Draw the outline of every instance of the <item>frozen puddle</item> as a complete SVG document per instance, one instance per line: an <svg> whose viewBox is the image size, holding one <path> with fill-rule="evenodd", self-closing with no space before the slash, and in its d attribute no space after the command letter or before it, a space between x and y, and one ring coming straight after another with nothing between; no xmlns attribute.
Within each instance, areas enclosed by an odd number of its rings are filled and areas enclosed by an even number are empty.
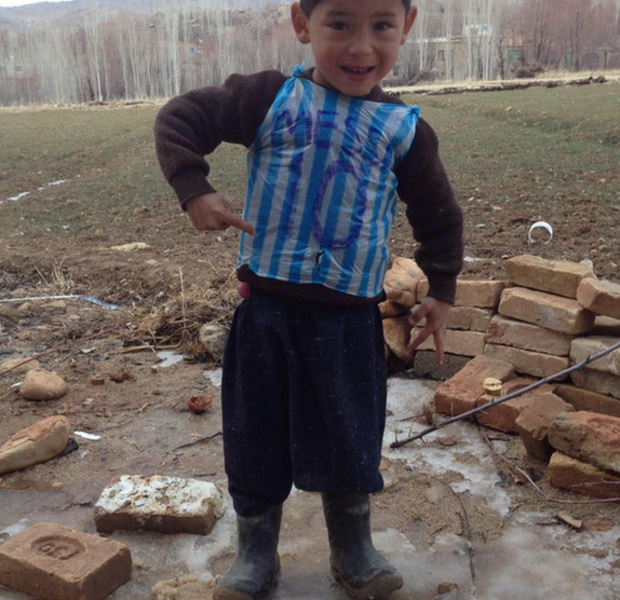
<svg viewBox="0 0 620 600"><path fill-rule="evenodd" d="M69 179L62 179L49 182L44 186L37 188L39 192L43 191L48 187L57 186L72 181ZM7 201L16 202L22 198L31 194L30 190L25 192L21 192L14 196L7 198ZM0 200L0 204L3 204L5 202Z"/></svg>
<svg viewBox="0 0 620 600"><path fill-rule="evenodd" d="M161 361L158 366L161 368L167 368L175 365L183 361L183 355L177 353L173 351L162 351L157 353L157 356Z"/></svg>

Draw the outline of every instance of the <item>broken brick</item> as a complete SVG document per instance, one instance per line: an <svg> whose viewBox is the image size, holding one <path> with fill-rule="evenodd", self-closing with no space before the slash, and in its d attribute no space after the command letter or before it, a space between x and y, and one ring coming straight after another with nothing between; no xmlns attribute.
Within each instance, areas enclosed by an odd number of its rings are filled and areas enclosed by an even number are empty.
<svg viewBox="0 0 620 600"><path fill-rule="evenodd" d="M556 388L557 395L574 406L576 410L594 412L611 416L620 417L620 400L615 398L571 385L565 384L559 384Z"/></svg>
<svg viewBox="0 0 620 600"><path fill-rule="evenodd" d="M577 298L580 304L594 313L605 316L620 319L620 285L606 280L586 279L581 282L577 291Z"/></svg>
<svg viewBox="0 0 620 600"><path fill-rule="evenodd" d="M548 470L549 483L554 487L564 489L576 493L604 499L620 498L620 477L601 470L594 466L555 451L551 458Z"/></svg>

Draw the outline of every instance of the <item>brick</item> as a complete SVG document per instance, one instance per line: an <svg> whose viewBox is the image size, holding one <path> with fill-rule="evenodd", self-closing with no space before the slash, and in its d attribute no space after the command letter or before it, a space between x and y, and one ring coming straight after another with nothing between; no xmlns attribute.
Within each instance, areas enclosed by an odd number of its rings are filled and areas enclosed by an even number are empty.
<svg viewBox="0 0 620 600"><path fill-rule="evenodd" d="M605 316L597 315L595 319L595 323L592 332L593 335L610 336L620 338L620 320Z"/></svg>
<svg viewBox="0 0 620 600"><path fill-rule="evenodd" d="M476 418L481 425L509 433L517 433L516 426L516 420L518 416L535 402L536 396L526 394L515 398L477 414ZM485 395L478 399L477 405L481 406L489 402L491 398Z"/></svg>
<svg viewBox="0 0 620 600"><path fill-rule="evenodd" d="M507 318L497 314L490 322L486 332L486 342L509 346L525 350L558 356L569 356L572 337L562 333L543 328L533 324Z"/></svg>
<svg viewBox="0 0 620 600"><path fill-rule="evenodd" d="M524 377L517 377L505 382L502 387L501 395L504 396L508 395L513 392L523 389L536 382L538 380ZM535 393L539 394L548 393L555 393L556 385L554 382L549 384L545 384L531 391L530 393Z"/></svg>
<svg viewBox="0 0 620 600"><path fill-rule="evenodd" d="M604 336L592 336L584 338L578 338L574 339L571 345L570 357L574 365L577 364L592 355L604 351L620 342L620 338ZM607 355L587 365L587 369L609 373L620 377L620 347L618 349Z"/></svg>
<svg viewBox="0 0 620 600"><path fill-rule="evenodd" d="M97 536L86 534L53 523L40 523L9 539L0 546L0 584L43 600L102 600L131 579L132 560L129 549L123 544Z"/></svg>
<svg viewBox="0 0 620 600"><path fill-rule="evenodd" d="M223 498L215 485L209 482L160 476L146 477L125 475L115 479L106 486L96 504L94 513L97 530L101 533L111 533L116 530L144 530L165 533L185 533L206 535L210 533L216 521L224 512Z"/></svg>
<svg viewBox="0 0 620 600"><path fill-rule="evenodd" d="M503 290L507 282L502 281L477 280L458 280L457 285L455 301L455 306L463 306L493 309L497 307ZM429 290L428 280L424 279L418 284L417 297L417 301L420 302L425 298Z"/></svg>
<svg viewBox="0 0 620 600"><path fill-rule="evenodd" d="M446 325L448 329L464 330L473 331L486 332L489 323L494 314L494 310L490 309L462 306L453 306L448 313ZM417 304L412 310L416 310L421 305Z"/></svg>
<svg viewBox="0 0 620 600"><path fill-rule="evenodd" d="M67 418L63 416L52 416L37 422L32 425L17 432L0 448L0 474L22 469L48 460L63 452L69 442L70 424Z"/></svg>
<svg viewBox="0 0 620 600"><path fill-rule="evenodd" d="M543 292L517 287L504 289L499 307L499 313L504 316L531 323L547 329L568 334L580 334L590 331L594 324L595 315L581 306L576 300L556 296Z"/></svg>
<svg viewBox="0 0 620 600"><path fill-rule="evenodd" d="M421 351L417 350L414 355L413 368L412 375L418 378L444 381L452 377L466 365L471 359L463 356L449 354L449 353L444 354L444 361L443 365L437 365L436 360L437 356L434 351Z"/></svg>
<svg viewBox="0 0 620 600"><path fill-rule="evenodd" d="M503 382L515 378L514 366L506 361L498 360L483 356L478 356L470 361L453 377L438 388L435 395L435 408L437 412L450 415L458 415L475 408L478 400L484 391L483 383L486 378L493 377Z"/></svg>
<svg viewBox="0 0 620 600"><path fill-rule="evenodd" d="M564 413L557 416L552 420L549 430L549 441L554 448L562 453L595 466L604 470L620 473L620 418L583 411L572 413Z"/></svg>
<svg viewBox="0 0 620 600"><path fill-rule="evenodd" d="M604 395L609 395L614 397L620 399L620 377L611 374L585 368L574 372L570 374L571 381L578 387Z"/></svg>
<svg viewBox="0 0 620 600"><path fill-rule="evenodd" d="M413 362L414 350L406 348L410 341L411 327L408 320L408 316L394 317L383 319L382 323L383 327L383 333L385 342L390 350L406 365L411 365Z"/></svg>
<svg viewBox="0 0 620 600"><path fill-rule="evenodd" d="M572 492L599 498L607 499L620 497L620 477L606 472L586 463L565 455L556 451L551 458L548 470L549 483L554 487L568 490Z"/></svg>
<svg viewBox="0 0 620 600"><path fill-rule="evenodd" d="M511 362L514 366L516 372L537 377L548 377L569 367L569 357L561 357L527 351L509 347L488 343L485 348L485 356ZM568 378L565 375L563 379Z"/></svg>
<svg viewBox="0 0 620 600"><path fill-rule="evenodd" d="M506 275L509 281L520 286L576 299L577 295L577 289L582 279L594 277L592 268L579 263L564 261L547 260L540 257L529 255L525 255L511 258L505 263Z"/></svg>
<svg viewBox="0 0 620 600"><path fill-rule="evenodd" d="M575 412L574 407L553 393L547 393L538 396L535 402L528 406L515 420L516 430L519 434L529 456L547 463L554 452L548 438L549 426L554 417L563 412Z"/></svg>
<svg viewBox="0 0 620 600"><path fill-rule="evenodd" d="M577 293L577 298L581 305L597 314L609 317L616 319L620 319L620 284L613 283L605 280L585 279L580 284Z"/></svg>
<svg viewBox="0 0 620 600"><path fill-rule="evenodd" d="M485 334L481 332L471 331L464 331L447 329L444 345L444 351L452 354L471 357L483 355L485 346ZM421 350L433 350L435 349L433 336L431 336L417 348ZM422 328L413 328L411 334L413 340L422 330Z"/></svg>
<svg viewBox="0 0 620 600"><path fill-rule="evenodd" d="M405 306L389 300L379 303L379 307L382 318L386 318L398 316L408 315L411 309Z"/></svg>
<svg viewBox="0 0 620 600"><path fill-rule="evenodd" d="M574 406L576 410L594 412L611 416L620 417L620 400L607 395L600 394L571 385L563 384L559 384L556 388L557 395Z"/></svg>

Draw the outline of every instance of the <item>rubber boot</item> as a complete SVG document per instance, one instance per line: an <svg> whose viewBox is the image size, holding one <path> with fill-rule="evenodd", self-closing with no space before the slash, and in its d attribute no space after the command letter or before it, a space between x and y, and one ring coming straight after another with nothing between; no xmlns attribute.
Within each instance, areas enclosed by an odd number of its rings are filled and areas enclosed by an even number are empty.
<svg viewBox="0 0 620 600"><path fill-rule="evenodd" d="M275 588L280 572L280 561L277 550L282 514L282 504L256 517L245 517L237 516L238 538L238 548L236 557L229 570L219 584L214 593L213 600L261 600L269 598Z"/></svg>
<svg viewBox="0 0 620 600"><path fill-rule="evenodd" d="M402 587L403 579L399 572L384 558L379 554L372 543L370 525L370 508L369 495L364 493L346 494L329 494L322 494L324 511L331 550L330 563L332 572L337 581L343 586L348 595L354 598L380 598Z"/></svg>

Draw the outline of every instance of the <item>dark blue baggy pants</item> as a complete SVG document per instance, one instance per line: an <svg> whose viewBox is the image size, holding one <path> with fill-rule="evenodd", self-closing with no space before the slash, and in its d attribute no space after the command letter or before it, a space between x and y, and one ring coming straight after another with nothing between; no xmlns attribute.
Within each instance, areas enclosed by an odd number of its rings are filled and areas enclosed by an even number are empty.
<svg viewBox="0 0 620 600"><path fill-rule="evenodd" d="M333 493L378 492L384 485L379 470L386 409L386 370L381 319L376 305L323 307L290 303L253 288L251 296L236 309L224 357L222 395L225 465L235 509L241 516L254 516L287 499L293 483L301 490Z"/></svg>

